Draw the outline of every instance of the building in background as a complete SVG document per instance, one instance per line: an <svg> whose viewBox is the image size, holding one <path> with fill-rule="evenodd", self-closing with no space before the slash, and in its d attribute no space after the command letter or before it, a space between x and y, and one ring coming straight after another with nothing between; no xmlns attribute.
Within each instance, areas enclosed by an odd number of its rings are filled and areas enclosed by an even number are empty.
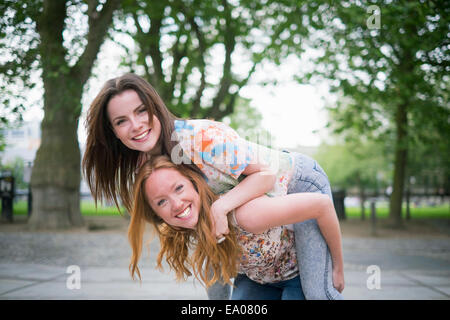
<svg viewBox="0 0 450 320"><path fill-rule="evenodd" d="M31 166L34 161L36 154L41 142L41 134L40 121L29 121L21 123L18 127L10 128L1 130L0 134L2 134L6 143L6 147L0 154L0 164L4 165L16 160L18 158L23 160L26 167ZM90 198L90 190L82 177L80 188L82 198ZM81 157L84 153L85 145L80 143L80 147ZM30 172L26 172L25 182L29 183Z"/></svg>
<svg viewBox="0 0 450 320"><path fill-rule="evenodd" d="M5 164L9 162L13 161L17 158L21 158L25 162L33 162L38 148L39 148L41 141L41 133L40 122L36 121L32 122L23 122L17 127L1 130L1 133L4 137L4 141L7 143L4 151L0 153L0 158L1 164Z"/></svg>

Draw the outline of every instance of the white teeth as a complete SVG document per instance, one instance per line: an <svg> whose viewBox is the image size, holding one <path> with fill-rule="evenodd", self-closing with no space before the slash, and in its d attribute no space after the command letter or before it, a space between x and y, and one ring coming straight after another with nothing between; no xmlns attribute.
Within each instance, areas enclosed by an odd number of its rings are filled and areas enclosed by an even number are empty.
<svg viewBox="0 0 450 320"><path fill-rule="evenodd" d="M145 132L140 135L133 138L134 139L138 140L143 138L150 132L148 131Z"/></svg>
<svg viewBox="0 0 450 320"><path fill-rule="evenodd" d="M178 218L182 218L187 216L189 215L191 210L190 211L190 206L186 208L181 214L177 215Z"/></svg>

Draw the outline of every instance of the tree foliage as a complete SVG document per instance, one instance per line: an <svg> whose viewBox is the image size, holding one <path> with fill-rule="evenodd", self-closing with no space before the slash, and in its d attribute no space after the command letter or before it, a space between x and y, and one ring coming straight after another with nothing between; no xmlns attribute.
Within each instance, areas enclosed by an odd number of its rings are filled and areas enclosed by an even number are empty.
<svg viewBox="0 0 450 320"><path fill-rule="evenodd" d="M340 94L342 98L330 110L332 117L332 126L336 133L344 134L350 131L374 140L384 141L393 147L393 194L391 198L390 215L400 224L401 206L408 155L413 153L418 145L431 143L441 150L444 157L449 155L450 130L449 126L450 110L448 102L450 61L449 47L450 19L450 7L447 1L390 1L364 2L352 1L319 1L317 5L317 14L316 23L312 25L319 31L310 40L310 47L320 48L322 53L312 59L316 66L313 71L301 79L329 79L332 90Z"/></svg>
<svg viewBox="0 0 450 320"><path fill-rule="evenodd" d="M124 40L122 44L127 52L124 63L134 70L144 75L154 86L174 113L182 117L213 118L219 120L233 112L241 88L246 85L257 68L264 60L279 64L289 53L301 53L301 41L307 34L307 29L302 23L299 7L304 1L280 0L247 1L209 0L167 0L155 2L130 0L125 2L121 23L116 23L116 31L133 39L137 49L137 53ZM267 75L266 81L271 81L274 77Z"/></svg>
<svg viewBox="0 0 450 320"><path fill-rule="evenodd" d="M154 1L83 0L61 1L43 0L21 1L6 0L0 3L0 61L2 98L10 113L18 115L27 108L26 89L36 85L33 75L37 74L44 91L43 100L42 143L36 155L31 180L33 195L33 225L47 227L79 225L79 185L80 175L77 130L81 107L81 98L85 84L89 77L98 52L112 20L113 12L119 13L114 21L116 32L111 38L124 46L128 53L124 60L131 70L144 75L154 85L173 112L182 117L206 117L220 119L233 112L241 89L249 80L259 63L266 61L278 63L290 52L300 52L300 41L306 33L298 13L298 1L284 0L255 2L246 0L238 1L217 0L201 1L196 0L184 1L176 0ZM136 45L137 50L115 37L128 34ZM123 10L116 10L121 2Z"/></svg>
<svg viewBox="0 0 450 320"><path fill-rule="evenodd" d="M36 20L41 10L40 1L11 1L5 0L0 3L0 103L3 107L0 113L0 125L4 127L9 123L22 119L22 113L27 107L27 100L23 93L24 89L32 88L37 84L33 82L32 72L40 67L38 56L39 37L36 31Z"/></svg>
<svg viewBox="0 0 450 320"><path fill-rule="evenodd" d="M373 192L386 188L390 181L391 177L391 173L389 169L389 157L383 144L370 141L362 142L348 141L350 142L339 143L331 145L327 144L320 145L315 157L328 174L330 182L333 187L349 189L356 188L369 190Z"/></svg>

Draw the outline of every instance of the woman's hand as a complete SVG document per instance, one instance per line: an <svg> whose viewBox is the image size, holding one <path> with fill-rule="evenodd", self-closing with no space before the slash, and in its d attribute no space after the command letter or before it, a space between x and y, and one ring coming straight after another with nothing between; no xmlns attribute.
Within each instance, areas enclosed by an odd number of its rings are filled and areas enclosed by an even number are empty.
<svg viewBox="0 0 450 320"><path fill-rule="evenodd" d="M344 289L345 284L344 279L344 273L342 268L334 268L333 266L332 278L333 276L333 285L341 294Z"/></svg>
<svg viewBox="0 0 450 320"><path fill-rule="evenodd" d="M225 235L229 233L227 214L229 212L225 205L224 201L219 198L219 199L214 202L211 207L211 212L213 223L213 232L218 239Z"/></svg>
<svg viewBox="0 0 450 320"><path fill-rule="evenodd" d="M229 191L224 194L212 204L211 211L215 229L213 232L219 239L224 235L229 234L227 214L246 203L264 194L273 188L276 178L275 174L268 169L267 166L255 163L255 164L252 163L247 165L242 174L246 177Z"/></svg>

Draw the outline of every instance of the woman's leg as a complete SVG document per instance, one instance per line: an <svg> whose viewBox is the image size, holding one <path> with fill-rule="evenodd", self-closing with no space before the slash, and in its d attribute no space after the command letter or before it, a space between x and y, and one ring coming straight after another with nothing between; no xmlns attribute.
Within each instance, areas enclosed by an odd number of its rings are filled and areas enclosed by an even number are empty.
<svg viewBox="0 0 450 320"><path fill-rule="evenodd" d="M324 238L321 233L316 220L312 219L294 225L296 248L300 275L303 292L307 300L336 300L343 299L343 296L334 288L332 280L332 263L331 256ZM328 179L325 173L315 160L300 154L295 154L296 167L288 190L288 194L292 193L309 192L316 192L329 195L332 199L331 188Z"/></svg>
<svg viewBox="0 0 450 320"><path fill-rule="evenodd" d="M296 277L290 280L283 281L283 291L282 295L281 300L305 300L305 296L304 296L301 284L301 281L299 276Z"/></svg>
<svg viewBox="0 0 450 320"><path fill-rule="evenodd" d="M268 284L260 284L251 280L245 275L239 274L236 278L234 283L235 287L232 294L232 300L305 300L301 285L300 277L298 276L292 279Z"/></svg>
<svg viewBox="0 0 450 320"><path fill-rule="evenodd" d="M260 284L250 279L244 274L238 274L234 281L234 286L232 294L231 300L280 300L283 290L270 284Z"/></svg>

